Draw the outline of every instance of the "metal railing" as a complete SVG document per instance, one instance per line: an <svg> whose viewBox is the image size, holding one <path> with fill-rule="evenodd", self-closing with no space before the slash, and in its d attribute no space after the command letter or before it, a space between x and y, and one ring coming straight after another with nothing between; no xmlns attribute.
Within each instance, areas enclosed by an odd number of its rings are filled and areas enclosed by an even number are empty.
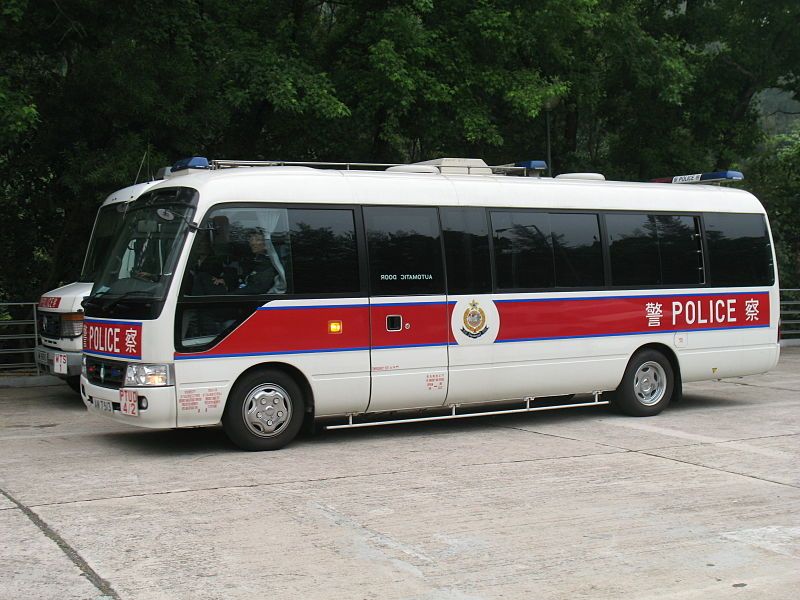
<svg viewBox="0 0 800 600"><path fill-rule="evenodd" d="M0 303L0 373L16 372L20 374L40 374L39 366L35 357L35 350L38 340L37 302L13 302L11 303Z"/></svg>
<svg viewBox="0 0 800 600"><path fill-rule="evenodd" d="M795 339L800 340L800 289L781 289L780 298L781 335L782 339L790 340Z"/></svg>

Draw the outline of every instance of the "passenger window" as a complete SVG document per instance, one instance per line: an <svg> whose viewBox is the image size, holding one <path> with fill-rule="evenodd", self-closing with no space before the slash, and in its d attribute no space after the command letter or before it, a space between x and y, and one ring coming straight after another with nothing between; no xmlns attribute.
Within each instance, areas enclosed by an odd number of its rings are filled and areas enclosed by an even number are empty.
<svg viewBox="0 0 800 600"><path fill-rule="evenodd" d="M704 283L704 275L701 236L698 217L688 216L670 216L658 215L656 219L660 256L662 284L667 285L695 285Z"/></svg>
<svg viewBox="0 0 800 600"><path fill-rule="evenodd" d="M227 207L212 212L204 221L196 235L184 280L183 294L192 296L299 294L359 293L358 263L353 212L349 210L327 209L294 209L255 207Z"/></svg>
<svg viewBox="0 0 800 600"><path fill-rule="evenodd" d="M598 214L565 213L550 213L555 263L555 287L601 287L605 283L602 249Z"/></svg>
<svg viewBox="0 0 800 600"><path fill-rule="evenodd" d="M772 285L774 281L774 268L772 260L772 252L764 216L759 214L727 214L711 213L704 215L705 229L709 255L710 269L710 284L716 286L739 286Z"/></svg>
<svg viewBox="0 0 800 600"><path fill-rule="evenodd" d="M657 285L661 284L660 262L655 218L644 214L606 214L606 224L610 250L612 285L626 285L633 286L646 285Z"/></svg>
<svg viewBox="0 0 800 600"><path fill-rule="evenodd" d="M497 277L497 285L500 290L548 288L555 286L553 249L551 242L549 217L547 213L528 211L492 211L491 216Z"/></svg>
<svg viewBox="0 0 800 600"><path fill-rule="evenodd" d="M291 261L290 279L289 284L295 294L309 294L358 293L360 290L358 257L355 233L353 212L349 210L319 209L289 209Z"/></svg>
<svg viewBox="0 0 800 600"><path fill-rule="evenodd" d="M437 209L424 207L364 207L364 212L369 256L371 293L375 295L445 294L441 246Z"/></svg>
<svg viewBox="0 0 800 600"><path fill-rule="evenodd" d="M446 261L448 294L486 293L491 292L491 275L488 230L485 208L463 208L447 207L440 210Z"/></svg>
<svg viewBox="0 0 800 600"><path fill-rule="evenodd" d="M633 286L644 285L683 286L704 284L703 260L698 218L692 216L629 214L606 214L606 224L608 233L611 263L612 284Z"/></svg>

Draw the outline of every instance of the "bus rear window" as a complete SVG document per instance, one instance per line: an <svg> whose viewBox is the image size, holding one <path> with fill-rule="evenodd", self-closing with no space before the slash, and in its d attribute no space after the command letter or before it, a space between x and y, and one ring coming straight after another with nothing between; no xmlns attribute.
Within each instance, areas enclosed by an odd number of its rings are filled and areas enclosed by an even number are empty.
<svg viewBox="0 0 800 600"><path fill-rule="evenodd" d="M710 282L712 286L743 286L772 285L774 281L774 267L772 263L772 254L764 216L760 214L732 214L706 213L704 219L710 266Z"/></svg>

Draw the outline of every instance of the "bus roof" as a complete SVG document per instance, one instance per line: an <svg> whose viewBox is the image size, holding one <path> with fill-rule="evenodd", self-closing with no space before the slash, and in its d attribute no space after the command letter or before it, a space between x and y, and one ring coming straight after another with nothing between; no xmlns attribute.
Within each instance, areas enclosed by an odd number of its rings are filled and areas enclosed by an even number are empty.
<svg viewBox="0 0 800 600"><path fill-rule="evenodd" d="M200 211L204 212L213 203L232 202L271 201L289 203L435 205L523 208L539 208L643 211L765 213L764 208L755 196L746 191L711 185L676 185L664 183L631 182L525 177L490 174L451 174L364 170L346 170L292 166L230 168L213 170L187 170L164 181L152 182L154 189L181 186L197 189L200 194Z"/></svg>

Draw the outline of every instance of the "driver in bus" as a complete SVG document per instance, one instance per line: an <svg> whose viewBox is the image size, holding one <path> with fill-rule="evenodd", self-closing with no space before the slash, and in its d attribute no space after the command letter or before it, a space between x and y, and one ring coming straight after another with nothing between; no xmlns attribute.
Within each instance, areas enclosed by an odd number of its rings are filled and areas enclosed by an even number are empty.
<svg viewBox="0 0 800 600"><path fill-rule="evenodd" d="M286 293L286 286L284 272L278 256L271 242L260 229L252 229L247 234L247 240L252 255L242 261L242 275L237 293L258 295L267 293L274 294Z"/></svg>

